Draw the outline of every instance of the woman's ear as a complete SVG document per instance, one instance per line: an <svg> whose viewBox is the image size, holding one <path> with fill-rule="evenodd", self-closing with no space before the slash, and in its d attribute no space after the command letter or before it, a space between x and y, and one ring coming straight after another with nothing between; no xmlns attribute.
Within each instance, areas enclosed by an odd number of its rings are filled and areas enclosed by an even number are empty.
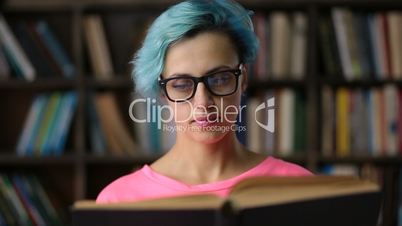
<svg viewBox="0 0 402 226"><path fill-rule="evenodd" d="M245 66L244 64L241 68L242 71L240 72L242 73L241 78L241 91L243 94L246 90L248 85L248 72L246 64Z"/></svg>

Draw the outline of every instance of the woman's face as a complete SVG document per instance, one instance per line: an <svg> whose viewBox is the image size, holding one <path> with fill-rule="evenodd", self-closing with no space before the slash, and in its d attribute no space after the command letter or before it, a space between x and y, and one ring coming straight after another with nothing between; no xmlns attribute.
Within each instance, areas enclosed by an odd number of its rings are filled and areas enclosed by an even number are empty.
<svg viewBox="0 0 402 226"><path fill-rule="evenodd" d="M230 95L221 97L216 96L209 92L204 83L201 82L196 85L196 91L194 96L187 101L179 103L171 102L163 95L164 98L173 111L176 126L177 138L185 136L195 141L209 144L217 142L230 132L233 132L234 126L239 109L241 94L246 88L247 75L246 70L242 67L240 77L238 77L238 84L236 92ZM239 58L234 45L227 35L219 32L204 32L195 36L176 43L168 49L166 57L165 66L162 76L165 79L181 76L185 76L202 77L212 72L216 72L239 68ZM226 80L224 76L215 80L215 76L210 84L224 84ZM171 89L185 89L182 82L174 84L172 81ZM241 120L245 120L243 116Z"/></svg>

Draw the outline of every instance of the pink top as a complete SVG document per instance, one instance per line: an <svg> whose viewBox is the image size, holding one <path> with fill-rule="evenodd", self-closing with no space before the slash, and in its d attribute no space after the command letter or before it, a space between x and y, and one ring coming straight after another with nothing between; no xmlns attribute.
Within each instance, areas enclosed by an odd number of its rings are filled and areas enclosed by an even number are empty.
<svg viewBox="0 0 402 226"><path fill-rule="evenodd" d="M239 175L228 179L207 184L189 185L158 173L154 171L147 165L145 165L140 169L132 173L119 178L104 188L98 196L96 202L99 203L109 203L135 201L153 198L204 193L214 193L222 197L226 197L234 185L241 180L248 177L259 176L305 176L312 175L312 173L305 169L295 164L271 157L267 157L263 162Z"/></svg>

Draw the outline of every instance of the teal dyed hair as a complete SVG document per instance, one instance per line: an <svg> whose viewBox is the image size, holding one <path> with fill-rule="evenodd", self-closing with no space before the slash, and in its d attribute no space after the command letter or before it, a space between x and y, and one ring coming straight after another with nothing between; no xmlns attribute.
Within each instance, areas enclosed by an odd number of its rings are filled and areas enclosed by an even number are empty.
<svg viewBox="0 0 402 226"><path fill-rule="evenodd" d="M250 16L251 12L245 9L233 0L188 0L180 3L171 7L159 16L153 23L149 29L142 46L136 54L132 62L134 66L132 77L136 86L136 91L144 97L152 97L154 98L158 96L158 86L157 81L164 68L165 59L165 55L169 47L174 43L186 38L194 36L201 32L208 31L214 31L223 32L229 36L236 48L242 63L251 63L256 57L258 46L258 40L255 34Z"/></svg>

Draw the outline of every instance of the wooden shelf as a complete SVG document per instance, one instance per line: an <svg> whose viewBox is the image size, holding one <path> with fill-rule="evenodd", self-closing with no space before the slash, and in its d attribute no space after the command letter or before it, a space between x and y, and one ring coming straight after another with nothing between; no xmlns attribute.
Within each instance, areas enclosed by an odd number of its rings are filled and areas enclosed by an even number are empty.
<svg viewBox="0 0 402 226"><path fill-rule="evenodd" d="M283 88L287 87L294 88L305 88L306 84L307 83L303 80L299 81L295 80L262 80L260 81L251 81L248 88L251 90L260 90L266 88Z"/></svg>
<svg viewBox="0 0 402 226"><path fill-rule="evenodd" d="M50 79L40 79L32 81L16 80L10 80L0 81L0 90L19 90L23 91L28 90L28 91L37 90L61 90L74 89L76 85L77 81L72 79L57 78L54 78Z"/></svg>
<svg viewBox="0 0 402 226"><path fill-rule="evenodd" d="M137 157L127 156L102 156L90 155L85 157L85 163L88 165L126 165L131 164L135 165L142 164L150 163L154 161L159 157L157 156L141 156Z"/></svg>
<svg viewBox="0 0 402 226"><path fill-rule="evenodd" d="M300 164L306 164L307 162L307 158L306 154L301 154L303 155L294 155L285 157L279 156L274 156L276 157L286 161L295 163Z"/></svg>
<svg viewBox="0 0 402 226"><path fill-rule="evenodd" d="M38 1L10 1L5 4L5 9L20 10L28 10L32 11L39 10L41 11L46 10L58 10L80 8L84 6L93 8L97 8L105 10L114 10L118 9L125 10L135 10L142 9L153 10L157 9L161 10L179 1L175 0L164 1L160 0L149 1L145 0L129 1L131 0L121 0L111 3L111 0L90 0L74 1L62 0L54 1L40 0ZM393 7L398 6L402 6L402 2L394 0L315 0L241 0L240 2L247 7L251 7L255 10L256 6L258 9L287 8L291 8L312 5L328 6L341 5L365 7L374 6L384 6L382 5Z"/></svg>
<svg viewBox="0 0 402 226"><path fill-rule="evenodd" d="M112 78L114 79L105 80L101 80L93 78L87 78L86 81L87 86L93 89L134 89L133 82L128 76L118 75L117 75Z"/></svg>
<svg viewBox="0 0 402 226"><path fill-rule="evenodd" d="M318 158L318 162L324 164L329 164L327 163L333 164L340 163L361 164L369 163L372 164L384 164L401 165L402 163L402 156L390 157L378 156L380 157L364 156L352 156L348 157L322 157Z"/></svg>
<svg viewBox="0 0 402 226"><path fill-rule="evenodd" d="M393 84L398 86L402 86L402 80L388 80L390 79L384 80L373 80L375 79L359 80L348 81L341 79L340 79L321 78L320 81L321 85L328 85L336 87L342 86L347 87L378 87L390 84Z"/></svg>
<svg viewBox="0 0 402 226"><path fill-rule="evenodd" d="M0 167L9 166L17 167L28 166L42 166L57 165L57 166L61 165L65 166L66 165L73 165L76 161L76 157L72 155L66 155L58 157L46 156L39 156L35 157L21 156L3 154L1 155L0 156Z"/></svg>

